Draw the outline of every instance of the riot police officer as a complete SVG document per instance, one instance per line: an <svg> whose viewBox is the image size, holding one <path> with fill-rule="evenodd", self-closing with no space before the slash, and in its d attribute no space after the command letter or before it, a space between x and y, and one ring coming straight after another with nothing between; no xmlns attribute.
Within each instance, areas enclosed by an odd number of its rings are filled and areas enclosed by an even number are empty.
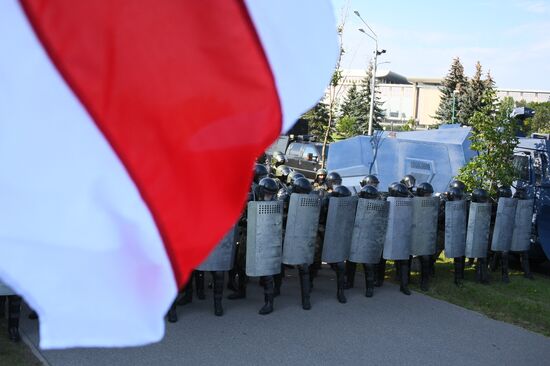
<svg viewBox="0 0 550 366"><path fill-rule="evenodd" d="M271 313L273 311L274 299L274 275L260 275L260 281L264 288L264 306L259 310L259 314L264 315ZM258 184L258 193L255 198L255 201L275 201L277 193L279 189L276 181L271 178L263 178ZM234 298L240 298L245 297L246 291L246 281L239 281L239 289L241 290L242 296ZM251 213L248 211L247 216ZM247 250L251 248L247 248ZM280 270L280 263L279 268Z"/></svg>
<svg viewBox="0 0 550 366"><path fill-rule="evenodd" d="M293 171L289 173L286 183L288 188L291 190L295 180L299 178L303 178L304 176L303 174L296 171Z"/></svg>
<svg viewBox="0 0 550 366"><path fill-rule="evenodd" d="M483 284L488 284L487 261L488 245L489 241L491 217L492 213L492 205L489 201L489 195L487 191L481 188L473 189L471 196L471 202L469 210L467 231L466 244L466 257L471 258L476 258L476 280Z"/></svg>
<svg viewBox="0 0 550 366"><path fill-rule="evenodd" d="M411 254L419 258L421 267L420 273L421 277L420 287L422 291L428 291L429 285L431 258L436 252L437 230L439 207L439 199L436 197L432 197L434 191L432 185L426 182L422 182L416 189L416 197L413 198L413 230L411 250Z"/></svg>
<svg viewBox="0 0 550 366"><path fill-rule="evenodd" d="M514 225L515 213L517 205L517 199L512 198L512 192L509 186L500 186L497 191L498 201L495 222L491 244L491 249L493 253L492 270L496 269L495 265L498 258L500 258L501 266L502 281L508 284L509 278L508 257L511 246Z"/></svg>
<svg viewBox="0 0 550 366"><path fill-rule="evenodd" d="M413 175L407 174L409 175L405 175L400 182L401 183L405 185L405 186L412 196L414 192L413 192L416 185L416 179Z"/></svg>
<svg viewBox="0 0 550 366"><path fill-rule="evenodd" d="M363 187L370 185L377 189L378 189L379 181L379 179L374 175L370 174L366 176L360 181L360 186Z"/></svg>
<svg viewBox="0 0 550 366"><path fill-rule="evenodd" d="M366 297L372 297L374 292L376 268L381 259L387 226L389 204L383 200L378 191L373 185L364 185L358 194L359 199L357 209L350 252L350 260L345 265L353 264L353 274L346 265L346 280L349 281L350 274L355 276L355 263L362 263L364 270L366 287L365 294Z"/></svg>
<svg viewBox="0 0 550 366"><path fill-rule="evenodd" d="M447 193L448 200L445 204L445 253L446 257L454 259L454 281L457 286L461 285L464 278L466 239L466 220L467 212L466 203L463 199L464 193L459 187L452 186Z"/></svg>
<svg viewBox="0 0 550 366"><path fill-rule="evenodd" d="M389 187L388 191L389 195L388 200L390 203L390 208L386 238L384 244L383 259L394 260L396 268L397 275L400 282L400 291L406 295L410 295L409 284L409 262L411 245L412 225L412 202L409 191L405 185L401 183L394 182ZM381 266L385 269L385 262L381 262Z"/></svg>
<svg viewBox="0 0 550 366"><path fill-rule="evenodd" d="M279 151L275 151L272 156L271 159L269 167L269 173L271 177L275 176L276 172L276 170L278 167L287 163L287 160L285 154Z"/></svg>
<svg viewBox="0 0 550 366"><path fill-rule="evenodd" d="M334 187L343 185L342 184L342 179L339 173L335 172L330 172L327 176L326 180L327 192L329 192L329 193L333 191Z"/></svg>
<svg viewBox="0 0 550 366"><path fill-rule="evenodd" d="M354 287L354 282L356 270L356 263L349 260L346 263L345 284L345 288L349 289ZM379 181L377 177L373 175L366 175L359 183L362 188L369 186L373 187L376 191L376 195L377 199L381 197L377 189L378 189ZM361 192L358 193L359 197L361 197ZM363 196L367 193L363 192Z"/></svg>
<svg viewBox="0 0 550 366"><path fill-rule="evenodd" d="M519 181L518 183L513 197L518 200L517 204L511 248L511 251L520 253L520 258L522 269L524 273L524 277L532 280L534 278L530 268L528 253L530 246L533 210L534 204L534 200L529 197L525 184Z"/></svg>
<svg viewBox="0 0 550 366"><path fill-rule="evenodd" d="M307 233L311 233L310 228L306 228L302 226L291 226L292 228L290 235L285 235L285 239L283 251L283 263L291 265L296 265L298 270L300 284L302 309L307 310L311 309L310 292L310 282L309 265L313 258L314 253L308 248L311 248L308 244L315 240L315 236L311 236L307 239ZM309 195L312 191L312 186L308 179L304 177L299 177L294 180L292 185L290 198L293 206L292 214L297 215L303 214L302 218L307 218L308 222L316 227L318 226L320 204L318 196L311 197L308 202L302 203L303 199L293 199L294 195ZM297 222L295 215L286 225L287 228ZM303 235L294 235L300 228Z"/></svg>
<svg viewBox="0 0 550 366"><path fill-rule="evenodd" d="M313 182L313 189L316 190L322 190L326 191L327 190L326 181L327 174L327 170L323 168L319 168L316 172L316 174L315 178Z"/></svg>
<svg viewBox="0 0 550 366"><path fill-rule="evenodd" d="M275 177L278 183L280 188L286 188L286 183L288 179L289 174L294 170L288 166L284 165L281 165L276 168L275 173Z"/></svg>

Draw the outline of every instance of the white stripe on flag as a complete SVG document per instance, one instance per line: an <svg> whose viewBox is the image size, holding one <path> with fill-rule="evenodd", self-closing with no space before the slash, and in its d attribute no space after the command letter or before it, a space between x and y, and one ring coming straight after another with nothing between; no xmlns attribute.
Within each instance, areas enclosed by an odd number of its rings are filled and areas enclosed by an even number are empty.
<svg viewBox="0 0 550 366"><path fill-rule="evenodd" d="M305 110L303 105L311 107L322 98L322 91L328 87L338 55L338 46L336 34L336 26L330 1L308 0L286 0L270 1L244 0L272 69L280 100L283 115L282 134L290 129Z"/></svg>
<svg viewBox="0 0 550 366"><path fill-rule="evenodd" d="M0 271L0 277L25 297L40 315L41 348L55 348L77 346L132 346L158 341L164 334L164 316L177 291L172 269L156 226L135 185L101 133L51 63L33 32L17 0L1 0L0 5Z"/></svg>

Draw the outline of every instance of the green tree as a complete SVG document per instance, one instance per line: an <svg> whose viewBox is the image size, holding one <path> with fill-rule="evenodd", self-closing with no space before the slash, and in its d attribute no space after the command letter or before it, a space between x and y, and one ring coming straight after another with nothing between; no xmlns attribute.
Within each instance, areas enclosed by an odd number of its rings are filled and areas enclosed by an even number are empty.
<svg viewBox="0 0 550 366"><path fill-rule="evenodd" d="M476 64L476 71L474 75L467 83L464 94L461 99L461 106L458 115L459 119L463 125L470 125L470 120L476 112L482 110L483 106L483 99L487 83L486 81L482 79L482 67L479 61Z"/></svg>
<svg viewBox="0 0 550 366"><path fill-rule="evenodd" d="M462 107L463 96L465 92L465 88L467 83L467 79L464 74L464 69L458 57L453 60L449 72L443 81L440 90L442 94L440 102L434 118L444 123L452 123L453 100L454 98L455 122L462 123L462 121L458 118Z"/></svg>
<svg viewBox="0 0 550 366"><path fill-rule="evenodd" d="M332 136L333 140L340 140L352 137L359 135L357 128L358 124L356 118L348 115L344 115L338 119L338 122L336 123L335 130Z"/></svg>
<svg viewBox="0 0 550 366"><path fill-rule="evenodd" d="M457 177L464 182L470 191L476 188L484 188L494 195L498 185L510 185L515 178L515 172L512 163L514 149L517 145L518 141L515 135L515 121L502 115L506 113L501 110L497 112L498 104L492 78L488 74L487 88L483 97L483 106L480 111L476 111L470 121L472 127L471 148L479 153L465 165L461 168Z"/></svg>
<svg viewBox="0 0 550 366"><path fill-rule="evenodd" d="M533 109L535 113L534 117L527 119L521 129L525 134L527 136L529 136L533 133L550 133L550 102L530 102L528 103L523 100L517 103L517 107L527 107Z"/></svg>
<svg viewBox="0 0 550 366"><path fill-rule="evenodd" d="M321 141L325 138L326 129L332 127L332 131L328 131L330 136L334 131L334 127L332 126L329 127L329 106L321 101L307 112L300 117L308 122L308 129L309 134L315 136L316 141Z"/></svg>

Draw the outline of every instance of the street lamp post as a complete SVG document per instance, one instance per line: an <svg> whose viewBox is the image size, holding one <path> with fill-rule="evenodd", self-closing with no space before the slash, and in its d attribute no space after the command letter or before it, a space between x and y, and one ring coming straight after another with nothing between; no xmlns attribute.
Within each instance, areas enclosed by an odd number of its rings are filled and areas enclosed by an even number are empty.
<svg viewBox="0 0 550 366"><path fill-rule="evenodd" d="M377 67L377 56L387 52L385 49L379 51L378 48L377 35L361 16L359 12L356 9L354 12L361 20L370 31L373 34L371 35L361 28L358 30L375 41L375 45L373 65L373 72L371 78L371 97L369 115L368 135L371 136L373 131L374 108L375 98L376 75Z"/></svg>

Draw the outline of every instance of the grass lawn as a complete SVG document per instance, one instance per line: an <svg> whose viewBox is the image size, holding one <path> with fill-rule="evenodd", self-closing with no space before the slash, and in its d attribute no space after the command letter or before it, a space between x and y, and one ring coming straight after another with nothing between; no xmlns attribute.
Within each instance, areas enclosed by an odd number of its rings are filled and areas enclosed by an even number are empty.
<svg viewBox="0 0 550 366"><path fill-rule="evenodd" d="M490 278L490 284L484 285L475 282L475 267L466 267L465 278L462 287L457 287L454 283L454 273L452 261L441 256L436 263L436 277L431 279L430 290L425 294L483 314L494 319L512 323L535 332L550 336L550 277L534 274L535 280L525 279L520 271L510 269L510 284L501 283L500 270L493 272L489 272ZM419 287L420 279L419 273L412 272L410 288L415 291L422 292ZM394 278L394 267L390 264L388 273L390 279Z"/></svg>
<svg viewBox="0 0 550 366"><path fill-rule="evenodd" d="M9 341L7 334L7 322L4 318L0 318L0 365L4 366L39 366L43 364L36 358L26 344L21 341L16 343Z"/></svg>

